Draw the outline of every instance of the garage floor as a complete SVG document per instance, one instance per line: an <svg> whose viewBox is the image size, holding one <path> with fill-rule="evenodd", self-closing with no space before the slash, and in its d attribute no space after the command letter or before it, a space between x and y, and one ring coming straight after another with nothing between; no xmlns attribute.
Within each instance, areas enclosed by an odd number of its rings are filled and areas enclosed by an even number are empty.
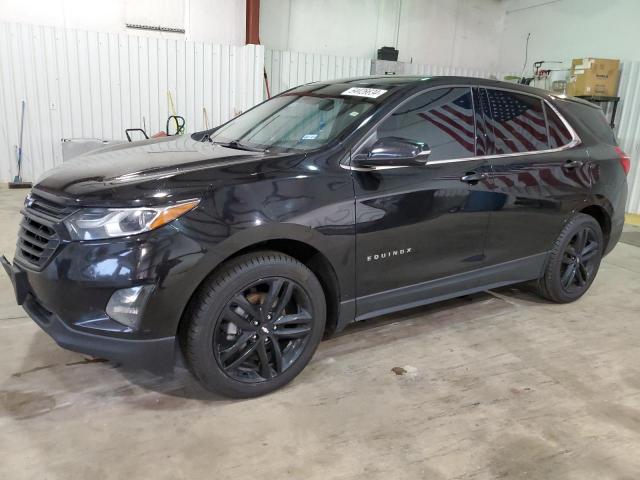
<svg viewBox="0 0 640 480"><path fill-rule="evenodd" d="M354 326L337 338L323 342L308 368L287 388L269 396L249 401L228 401L206 393L182 370L169 379L123 368L60 349L14 304L8 279L0 275L0 479L59 479L184 478L241 479L256 475L280 479L377 478L409 479L636 479L640 470L640 248L621 242L604 263L592 290L577 304L560 306L545 302L525 291L509 288L434 305ZM10 191L0 188L0 252L12 253L24 191ZM631 226L629 238L640 236Z"/></svg>

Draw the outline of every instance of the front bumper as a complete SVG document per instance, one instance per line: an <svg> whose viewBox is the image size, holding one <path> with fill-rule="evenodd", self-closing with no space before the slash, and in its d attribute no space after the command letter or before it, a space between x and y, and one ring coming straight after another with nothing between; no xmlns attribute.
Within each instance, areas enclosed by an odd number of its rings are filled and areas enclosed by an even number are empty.
<svg viewBox="0 0 640 480"><path fill-rule="evenodd" d="M193 240L177 223L147 234L105 242L68 242L60 246L51 259L41 270L30 269L17 255L12 265L2 256L2 263L13 283L17 301L34 321L62 347L74 351L157 372L169 370L175 365L177 347L176 336L182 313L193 293L206 273L202 258L204 250L202 244ZM143 309L138 327L133 329L112 320L105 312L106 306L113 293L117 290L140 285L153 285L153 291Z"/></svg>
<svg viewBox="0 0 640 480"><path fill-rule="evenodd" d="M55 314L45 309L32 295L28 294L23 304L23 308L32 319L49 335L54 339L59 346L72 351L110 360L156 372L163 372L171 370L174 365L176 343L174 335L170 337L142 340L136 340L112 337L75 330L70 327Z"/></svg>

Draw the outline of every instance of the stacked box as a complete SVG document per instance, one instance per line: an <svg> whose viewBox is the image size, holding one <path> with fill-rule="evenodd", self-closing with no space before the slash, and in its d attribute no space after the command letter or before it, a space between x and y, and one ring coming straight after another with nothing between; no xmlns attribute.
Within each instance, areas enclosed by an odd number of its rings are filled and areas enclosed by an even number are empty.
<svg viewBox="0 0 640 480"><path fill-rule="evenodd" d="M572 60L571 74L567 86L567 95L574 96L616 96L617 92L620 64L619 60L611 59L582 58Z"/></svg>

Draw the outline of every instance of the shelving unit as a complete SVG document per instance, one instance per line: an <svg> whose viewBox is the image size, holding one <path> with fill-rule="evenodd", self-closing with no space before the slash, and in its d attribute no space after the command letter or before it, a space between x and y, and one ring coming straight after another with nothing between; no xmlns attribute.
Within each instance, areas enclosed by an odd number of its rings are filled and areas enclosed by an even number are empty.
<svg viewBox="0 0 640 480"><path fill-rule="evenodd" d="M610 125L612 129L615 127L615 119L619 101L620 101L620 97L614 96L579 96L577 97L590 102L599 104L606 103L612 103L612 108L610 120Z"/></svg>

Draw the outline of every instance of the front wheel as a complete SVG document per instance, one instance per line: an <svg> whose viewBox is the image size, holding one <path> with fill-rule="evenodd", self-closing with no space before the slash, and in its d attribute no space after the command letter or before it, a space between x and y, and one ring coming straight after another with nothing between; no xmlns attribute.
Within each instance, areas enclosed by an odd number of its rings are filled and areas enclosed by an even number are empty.
<svg viewBox="0 0 640 480"><path fill-rule="evenodd" d="M591 216L584 214L577 214L566 224L556 241L550 254L544 274L538 283L538 290L541 296L558 303L566 303L574 301L581 297L591 285L598 271L604 247L603 236L601 228L597 221Z"/></svg>
<svg viewBox="0 0 640 480"><path fill-rule="evenodd" d="M297 376L310 360L323 335L326 311L324 292L317 278L306 266L289 256L278 252L256 252L239 257L231 261L202 287L188 311L187 325L183 332L182 344L189 368L205 388L229 397L244 398L266 394L284 385Z"/></svg>

